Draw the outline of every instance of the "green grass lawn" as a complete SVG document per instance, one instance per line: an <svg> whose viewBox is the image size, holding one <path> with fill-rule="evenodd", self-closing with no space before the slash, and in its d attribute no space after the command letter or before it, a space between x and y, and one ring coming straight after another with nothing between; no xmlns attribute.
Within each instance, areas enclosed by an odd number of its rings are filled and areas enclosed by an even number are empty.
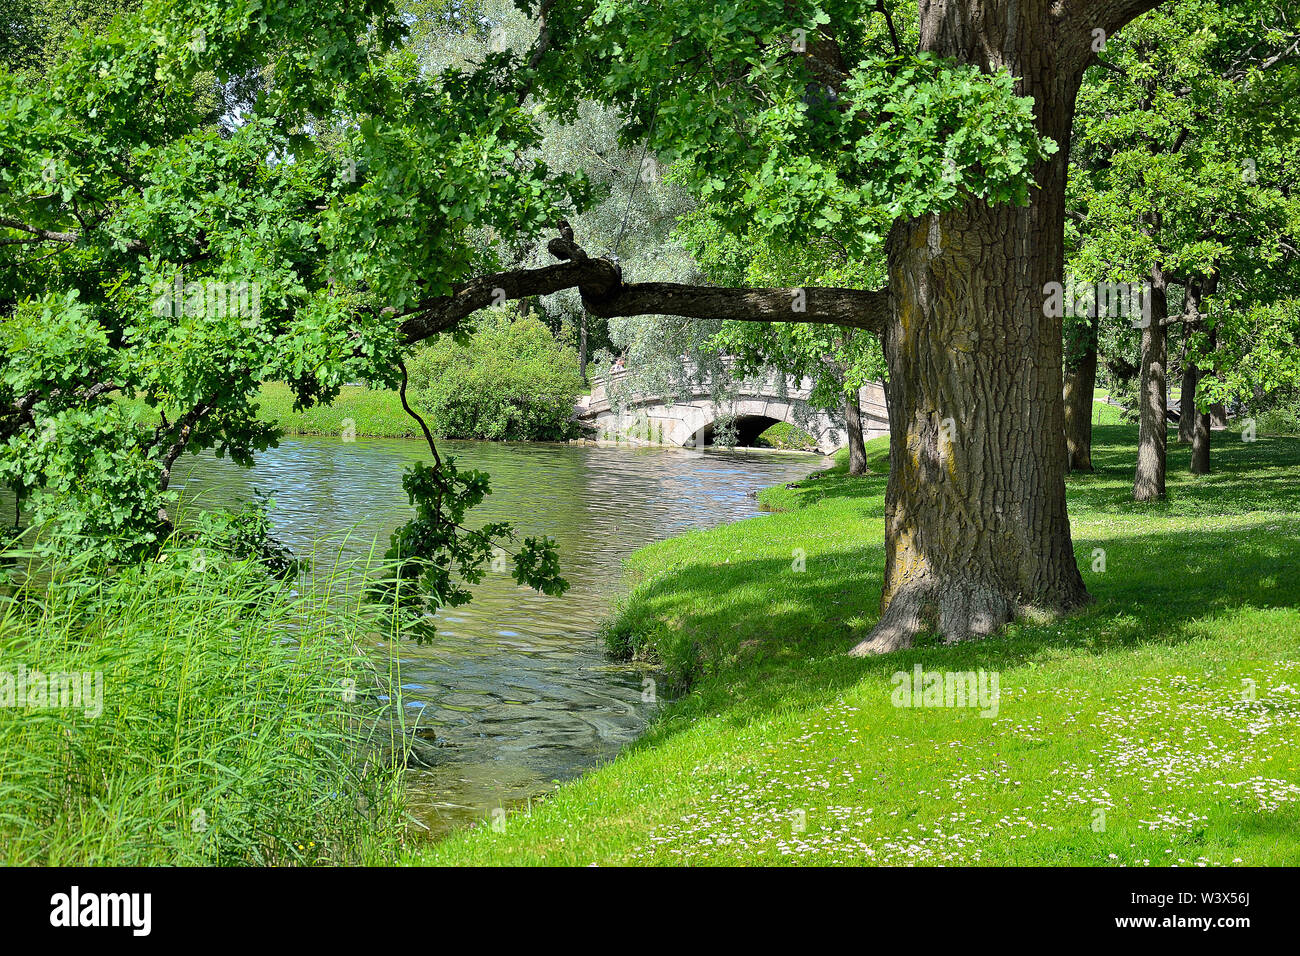
<svg viewBox="0 0 1300 956"><path fill-rule="evenodd" d="M1092 415L1094 426L1101 425L1113 425L1124 424L1123 412L1119 407L1105 402L1109 395L1109 390L1097 388L1094 392L1094 401Z"/></svg>
<svg viewBox="0 0 1300 956"><path fill-rule="evenodd" d="M293 408L294 396L287 384L269 381L261 386L258 418L277 425L285 434L326 435L342 435L349 420L357 437L420 437L419 426L403 410L396 392L389 390L372 390L364 387L344 386L334 404L297 411Z"/></svg>
<svg viewBox="0 0 1300 956"><path fill-rule="evenodd" d="M1136 866L1300 863L1300 439L1264 438L1248 445L1230 433L1215 433L1215 474L1196 480L1187 475L1188 450L1171 440L1169 501L1138 506L1129 500L1136 429L1111 424L1096 429L1094 475L1070 479L1075 551L1096 603L1080 614L1047 623L1020 623L995 639L953 646L932 645L866 661L844 654L876 621L883 563L884 443L870 443L873 476L851 479L839 469L761 497L776 513L666 541L635 553L628 568L633 587L610 638L661 661L660 690L691 684L675 701L662 703L648 734L608 765L509 815L503 832L476 826L412 856L411 861L434 864L1062 864ZM905 708L892 705L894 673L927 670L996 672L1000 687L996 717L968 707Z"/></svg>

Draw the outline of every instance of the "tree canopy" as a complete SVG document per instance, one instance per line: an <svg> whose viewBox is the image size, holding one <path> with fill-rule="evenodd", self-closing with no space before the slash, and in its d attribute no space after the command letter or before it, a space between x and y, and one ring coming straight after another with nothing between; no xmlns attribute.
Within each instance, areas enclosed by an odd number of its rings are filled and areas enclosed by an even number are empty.
<svg viewBox="0 0 1300 956"><path fill-rule="evenodd" d="M57 60L39 59L28 41L7 46L0 81L1 478L27 493L32 519L83 545L116 555L154 547L166 525L171 469L182 454L211 448L245 463L276 438L255 416L254 390L267 378L288 381L302 404L329 401L348 380L405 388L404 350L437 334L465 335L483 307L576 289L586 312L604 318L646 315L829 327L842 344L882 335L893 424L885 611L873 649L892 649L932 623L950 640L985 633L1029 608L1069 609L1087 598L1072 553L1064 501L1060 321L1043 315L1041 289L1062 276L1065 160L1075 96L1096 46L1157 0L1026 0L1011 18L999 3L766 0L743 3L519 0L537 31L526 44L491 42L471 56L437 54L436 37L496 23L477 3L367 1L343 7L290 0L142 0L98 31L61 40ZM763 249L835 249L822 263L756 256L732 288L630 275L573 227L610 193L545 147L546 130L576 120L592 103L618 117L620 146L644 143L689 192L707 222ZM465 511L488 491L486 477L457 472L429 440L433 462L406 477L418 518L394 537L394 557L420 559L417 572L435 604L461 599L452 575L472 582L490 535L510 537L509 527L464 531ZM552 545L544 539L523 542L516 577L548 591L561 588ZM1231 163L1240 151L1203 148L1208 163ZM1262 169L1285 157L1259 154ZM798 284L756 289L757 280Z"/></svg>

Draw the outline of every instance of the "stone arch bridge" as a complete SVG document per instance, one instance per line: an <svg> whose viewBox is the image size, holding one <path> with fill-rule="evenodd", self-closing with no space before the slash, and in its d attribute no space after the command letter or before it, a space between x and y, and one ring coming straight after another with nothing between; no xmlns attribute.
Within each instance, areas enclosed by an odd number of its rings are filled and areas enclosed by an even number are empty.
<svg viewBox="0 0 1300 956"><path fill-rule="evenodd" d="M635 393L625 394L618 386L627 373L621 369L594 383L590 395L581 397L574 413L578 424L598 439L698 447L712 443L719 421L733 420L739 445L749 445L772 424L783 421L811 432L821 453L827 456L848 443L843 419L820 409L804 408L809 420L800 424L796 412L812 392L812 382L807 379L797 382L787 377L783 387L780 375L772 375L763 380L746 380L738 384L732 397L715 403L709 383L692 383L682 394L666 395ZM888 434L888 420L883 389L879 383L870 383L859 391L865 441Z"/></svg>

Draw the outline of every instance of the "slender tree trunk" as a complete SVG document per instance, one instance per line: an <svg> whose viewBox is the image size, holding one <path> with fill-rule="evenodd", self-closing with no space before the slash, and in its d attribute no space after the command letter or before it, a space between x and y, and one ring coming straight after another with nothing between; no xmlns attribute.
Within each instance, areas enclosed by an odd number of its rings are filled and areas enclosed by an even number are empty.
<svg viewBox="0 0 1300 956"><path fill-rule="evenodd" d="M855 390L844 394L844 410L848 440L849 456L849 474L854 476L868 473L867 460L862 425L859 393Z"/></svg>
<svg viewBox="0 0 1300 956"><path fill-rule="evenodd" d="M1194 422L1190 470L1192 474L1197 475L1208 474L1210 470L1210 414L1208 410L1203 413L1196 410L1193 405L1191 412L1194 418Z"/></svg>
<svg viewBox="0 0 1300 956"><path fill-rule="evenodd" d="M1195 414L1192 441L1192 450L1190 466L1190 472L1196 476L1210 473L1211 421L1211 412L1208 407L1202 414L1194 405L1184 405L1184 412ZM1209 374L1208 370L1197 368L1197 382L1193 386L1193 398L1201 376ZM1212 329L1209 334L1211 351L1215 346L1215 333Z"/></svg>
<svg viewBox="0 0 1300 956"><path fill-rule="evenodd" d="M1201 317L1201 302L1204 294L1213 292L1217 285L1217 274L1208 280L1189 279L1184 288L1183 328L1184 332L1183 369L1181 386L1178 437L1179 444L1192 442L1196 424L1195 394L1202 373L1188 344L1188 338L1204 329Z"/></svg>
<svg viewBox="0 0 1300 956"><path fill-rule="evenodd" d="M1227 427L1227 414L1225 406L1221 403L1215 403L1210 406L1209 412L1211 417L1211 428L1217 430L1223 429Z"/></svg>
<svg viewBox="0 0 1300 956"><path fill-rule="evenodd" d="M584 308L580 311L579 326L579 341L578 345L579 369L580 377L584 384L588 381L587 371L588 359L588 314Z"/></svg>
<svg viewBox="0 0 1300 956"><path fill-rule="evenodd" d="M1070 471L1093 472L1091 460L1092 416L1098 357L1097 352L1096 321L1094 317L1084 352L1077 363L1066 368L1063 393L1066 442L1067 448L1067 466Z"/></svg>
<svg viewBox="0 0 1300 956"><path fill-rule="evenodd" d="M880 622L851 653L862 655L908 647L917 634L937 631L948 642L986 635L1032 609L1050 613L1075 609L1090 600L1074 557L1065 497L1066 449L1063 404L1062 319L1045 315L1045 285L1063 280L1064 195L1071 124L1089 36L1082 23L1059 24L1051 18L1070 15L1071 7L1047 0L1021 0L1013 4L934 0L921 4L921 49L994 70L1005 66L1019 79L1019 92L1035 97L1038 128L1062 147L1035 171L1037 185L1026 208L971 201L948 213L895 223L887 246L892 305L885 329L892 464L886 495L886 558Z"/></svg>
<svg viewBox="0 0 1300 956"><path fill-rule="evenodd" d="M1180 404L1178 434L1178 443L1183 444L1192 442L1196 413L1194 399L1197 383L1199 379L1198 370L1195 364L1189 356L1184 363L1180 393Z"/></svg>
<svg viewBox="0 0 1300 956"><path fill-rule="evenodd" d="M1167 405L1167 290L1163 271L1157 264L1152 273L1151 314L1141 333L1138 454L1133 494L1134 501L1146 501L1164 498L1166 489Z"/></svg>

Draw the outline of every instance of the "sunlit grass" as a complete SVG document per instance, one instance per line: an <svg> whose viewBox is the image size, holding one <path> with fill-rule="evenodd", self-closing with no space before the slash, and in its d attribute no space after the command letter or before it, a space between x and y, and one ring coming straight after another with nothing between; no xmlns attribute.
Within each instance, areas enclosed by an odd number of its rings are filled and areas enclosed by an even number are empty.
<svg viewBox="0 0 1300 956"><path fill-rule="evenodd" d="M1232 432L1215 432L1214 475L1195 479L1187 473L1187 449L1170 440L1170 500L1141 507L1130 502L1136 428L1111 424L1097 429L1094 475L1071 478L1069 489L1076 553L1095 603L1079 614L1055 621L1017 624L996 639L949 647L932 644L874 660L849 659L843 652L870 630L877 616L883 557L884 443L870 444L873 475L853 480L840 470L760 496L776 513L653 545L634 554L629 570L634 589L610 636L664 662L660 687L693 682L691 690L665 706L648 734L618 759L508 819L503 834L486 827L456 835L418 858L429 863L676 864L686 863L1220 865L1300 863L1300 580L1296 566L1300 518L1300 440L1268 438L1249 444ZM894 707L892 675L919 665L928 671L995 671L1001 680L998 713L986 718L973 708Z"/></svg>
<svg viewBox="0 0 1300 956"><path fill-rule="evenodd" d="M285 383L267 382L262 385L258 398L260 419L274 424L285 434L342 436L349 427L354 436L365 437L412 438L420 436L419 425L404 412L396 392L355 386L344 386L333 404L300 410L293 409L294 395Z"/></svg>

